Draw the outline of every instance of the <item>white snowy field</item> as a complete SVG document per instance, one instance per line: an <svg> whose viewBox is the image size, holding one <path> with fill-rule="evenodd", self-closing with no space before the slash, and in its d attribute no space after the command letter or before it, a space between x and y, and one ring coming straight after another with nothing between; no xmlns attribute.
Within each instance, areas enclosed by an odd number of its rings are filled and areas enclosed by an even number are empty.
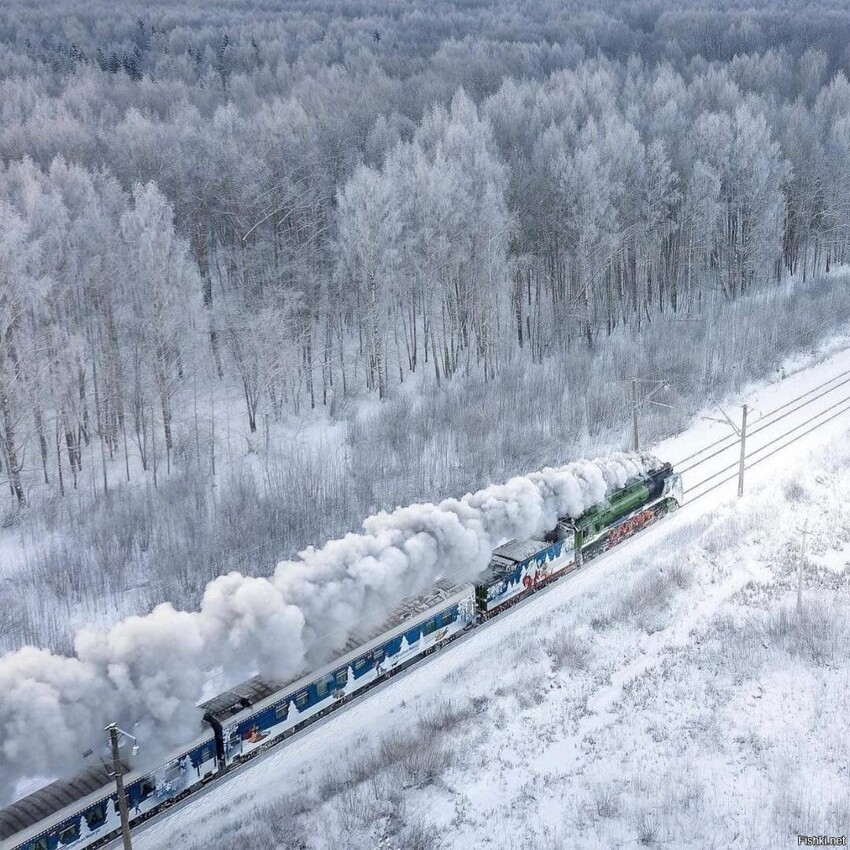
<svg viewBox="0 0 850 850"><path fill-rule="evenodd" d="M746 496L736 501L734 481L495 621L245 770L188 806L138 832L134 845L142 850L188 847L430 848L772 847L797 846L797 834L846 835L850 827L850 614L850 453L847 415L813 432L748 473ZM764 413L850 367L850 354L841 352L816 367L747 393L747 402ZM704 421L655 449L674 462L724 434L725 425ZM767 442L847 393L840 390L758 435ZM734 451L693 470L691 484L732 462ZM797 568L803 558L803 616L796 616Z"/></svg>

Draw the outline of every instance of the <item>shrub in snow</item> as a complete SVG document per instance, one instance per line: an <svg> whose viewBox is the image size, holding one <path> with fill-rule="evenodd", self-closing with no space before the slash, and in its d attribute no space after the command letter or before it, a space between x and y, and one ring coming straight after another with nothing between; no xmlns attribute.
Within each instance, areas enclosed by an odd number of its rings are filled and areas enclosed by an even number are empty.
<svg viewBox="0 0 850 850"><path fill-rule="evenodd" d="M573 629L561 628L554 635L546 640L544 647L547 654L550 658L554 669L580 670L585 668L590 650L588 644Z"/></svg>

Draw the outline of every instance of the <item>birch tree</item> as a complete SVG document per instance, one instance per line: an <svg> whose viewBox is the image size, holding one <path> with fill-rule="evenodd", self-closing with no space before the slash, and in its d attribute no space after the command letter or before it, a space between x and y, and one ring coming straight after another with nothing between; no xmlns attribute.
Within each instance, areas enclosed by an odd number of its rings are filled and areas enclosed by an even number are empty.
<svg viewBox="0 0 850 850"><path fill-rule="evenodd" d="M184 351L192 341L195 315L194 300L200 290L197 269L190 257L187 244L174 233L172 207L154 184L137 184L133 190L133 207L121 216L121 230L125 243L128 271L132 277L132 323L140 356L137 368L144 369L160 406L164 441L169 462L173 444L173 418L172 399L181 374Z"/></svg>
<svg viewBox="0 0 850 850"><path fill-rule="evenodd" d="M0 442L3 464L11 494L18 503L24 503L26 498L22 476L25 452L25 438L22 408L24 377L21 366L21 355L18 349L26 308L28 278L27 261L32 259L33 245L28 241L25 222L5 203L0 203Z"/></svg>

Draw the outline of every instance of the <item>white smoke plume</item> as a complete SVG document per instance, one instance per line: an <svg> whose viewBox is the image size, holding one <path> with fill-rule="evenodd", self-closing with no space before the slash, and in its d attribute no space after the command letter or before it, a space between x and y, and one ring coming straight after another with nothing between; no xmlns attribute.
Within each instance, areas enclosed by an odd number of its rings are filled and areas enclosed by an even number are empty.
<svg viewBox="0 0 850 850"><path fill-rule="evenodd" d="M165 603L147 615L130 617L102 633L86 628L76 636L74 657L68 658L30 647L0 657L0 801L9 799L12 787L21 777L62 773L79 768L81 752L102 747L104 724L114 720L161 746L184 744L202 729L198 703L208 669L221 666L232 683L256 670L280 678L294 676L324 661L344 646L354 630L379 621L399 600L445 576L458 583L475 578L488 564L492 550L508 540L532 537L554 527L559 517L578 516L633 479L660 466L658 460L649 454L615 454L605 458L550 468L438 504L418 504L373 516L363 522L363 531L302 552L298 560L280 562L270 578L250 578L234 572L210 582L197 612L180 612Z"/></svg>

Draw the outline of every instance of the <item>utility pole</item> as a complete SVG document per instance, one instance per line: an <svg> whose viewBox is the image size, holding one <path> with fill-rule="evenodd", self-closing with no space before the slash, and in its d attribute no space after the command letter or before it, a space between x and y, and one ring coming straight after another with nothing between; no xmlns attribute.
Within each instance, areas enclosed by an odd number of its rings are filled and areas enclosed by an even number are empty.
<svg viewBox="0 0 850 850"><path fill-rule="evenodd" d="M215 464L215 408L213 398L213 391L211 383L210 392L210 441L211 463L211 472L213 479L212 486L215 486L216 465Z"/></svg>
<svg viewBox="0 0 850 850"><path fill-rule="evenodd" d="M800 556L798 560L798 578L797 601L797 610L798 622L802 617L802 593L803 567L806 556L807 528L807 522L801 530L802 538Z"/></svg>
<svg viewBox="0 0 850 850"><path fill-rule="evenodd" d="M124 850L132 850L127 802L123 780L123 769L120 761L119 748L119 729L116 723L112 723L104 729L109 733L112 754L113 774L117 790Z"/></svg>
<svg viewBox="0 0 850 850"><path fill-rule="evenodd" d="M632 377L632 414L633 436L633 451L638 453L639 449L638 411L637 392L637 377Z"/></svg>
<svg viewBox="0 0 850 850"><path fill-rule="evenodd" d="M736 424L724 410L717 404L717 408L723 416L723 420L712 417L704 416L701 418L706 420L728 425L739 439L740 443L740 455L738 475L738 497L743 496L746 449L746 441L748 410L748 407L745 403L742 407L742 418L740 427ZM734 443L722 450L733 448Z"/></svg>
<svg viewBox="0 0 850 850"><path fill-rule="evenodd" d="M670 408L672 406L655 401L651 401L651 397L661 389L665 389L668 385L667 380L643 380L634 376L632 379L631 398L632 414L632 447L634 452L638 452L640 448L639 433L639 423L638 414L640 407L648 403L661 407ZM643 398L639 400L638 395L638 382L643 383L653 383L657 385Z"/></svg>
<svg viewBox="0 0 850 850"><path fill-rule="evenodd" d="M740 457L738 483L738 498L742 497L744 485L745 456L746 433L748 408L745 403L742 408L742 424L739 432L740 438Z"/></svg>

